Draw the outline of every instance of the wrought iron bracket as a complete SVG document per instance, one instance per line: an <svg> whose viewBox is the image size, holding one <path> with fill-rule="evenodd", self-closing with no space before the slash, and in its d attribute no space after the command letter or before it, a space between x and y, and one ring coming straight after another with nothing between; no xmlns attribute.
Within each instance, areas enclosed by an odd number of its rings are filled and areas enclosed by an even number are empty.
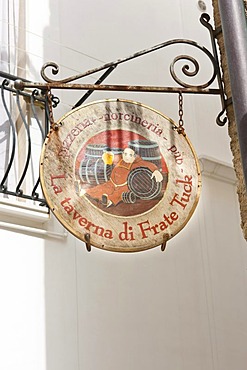
<svg viewBox="0 0 247 370"><path fill-rule="evenodd" d="M210 36L212 47L212 52L194 41L186 39L176 39L170 40L141 51L135 53L127 57L108 63L96 68L88 70L83 73L59 80L55 80L48 77L46 71L51 68L51 73L56 76L59 71L59 66L53 62L48 62L44 64L41 70L41 75L45 83L31 82L20 80L15 80L15 87L18 91L27 88L37 88L43 90L48 96L53 89L88 90L76 104L73 108L80 106L94 91L112 91L162 93L197 94L219 95L221 99L222 109L215 120L219 126L223 126L227 121L226 112L227 100L222 80L222 73L219 61L216 44L216 37L221 30L219 29L214 29L210 23L210 17L207 13L203 13L200 18L201 24L208 29ZM181 60L188 63L184 64L181 71L183 75L190 78L196 76L200 69L198 61L193 57L189 55L179 55L173 60L170 66L170 74L177 85L176 87L154 86L113 85L101 84L115 69L118 65L139 57L175 44L186 44L198 49L207 56L212 65L213 72L209 80L202 84L197 85L193 85L181 80L178 76L175 70L176 63ZM104 71L103 75L93 84L72 83L72 82L100 71ZM218 83L216 88L212 87L212 83Z"/></svg>

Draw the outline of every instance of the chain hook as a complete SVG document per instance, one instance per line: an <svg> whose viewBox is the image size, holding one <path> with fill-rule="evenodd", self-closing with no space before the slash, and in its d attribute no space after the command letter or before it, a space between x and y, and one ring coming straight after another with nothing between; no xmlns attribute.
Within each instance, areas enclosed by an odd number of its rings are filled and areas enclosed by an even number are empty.
<svg viewBox="0 0 247 370"><path fill-rule="evenodd" d="M46 95L47 95L48 107L49 117L50 125L52 129L56 129L59 127L55 124L54 120L53 111L53 103L52 101L53 95L52 95L50 87L48 87Z"/></svg>

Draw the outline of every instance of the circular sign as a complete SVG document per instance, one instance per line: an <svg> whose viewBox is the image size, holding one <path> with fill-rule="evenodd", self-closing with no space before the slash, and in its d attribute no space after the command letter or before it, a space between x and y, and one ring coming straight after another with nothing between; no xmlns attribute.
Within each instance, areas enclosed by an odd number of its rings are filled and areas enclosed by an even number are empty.
<svg viewBox="0 0 247 370"><path fill-rule="evenodd" d="M196 155L186 135L178 132L176 124L169 118L157 111L143 104L127 100L109 99L90 103L68 112L48 134L43 147L40 164L40 175L43 192L49 206L62 225L79 239L99 248L112 251L129 252L145 250L162 244L163 240L168 240L178 233L187 223L192 215L198 202L201 185L200 169Z"/></svg>

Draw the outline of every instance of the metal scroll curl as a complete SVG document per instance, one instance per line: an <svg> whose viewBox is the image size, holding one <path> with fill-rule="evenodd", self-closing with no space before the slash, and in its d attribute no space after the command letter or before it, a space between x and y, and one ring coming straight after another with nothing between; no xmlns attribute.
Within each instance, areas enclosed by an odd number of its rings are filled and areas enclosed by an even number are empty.
<svg viewBox="0 0 247 370"><path fill-rule="evenodd" d="M208 87L212 84L215 79L217 75L217 63L213 55L209 51L209 50L193 41L189 40L180 40L176 42L174 39L174 43L183 43L194 47L202 51L209 59L212 64L212 68L213 72L209 80L202 84L194 85L195 84L190 84L181 80L178 76L175 71L175 66L179 60L180 61L184 60L191 63L189 64L184 64L181 69L184 76L189 77L193 77L197 76L200 70L200 66L198 60L191 56L187 55L180 55L174 58L174 59L170 66L170 71L171 75L175 82L184 87L187 88L198 87L196 88L204 89Z"/></svg>
<svg viewBox="0 0 247 370"><path fill-rule="evenodd" d="M228 121L228 119L226 115L226 109L224 108L218 115L216 118L216 123L220 126L224 126Z"/></svg>
<svg viewBox="0 0 247 370"><path fill-rule="evenodd" d="M57 63L53 62L48 62L44 64L41 69L41 76L45 81L49 83L53 82L55 81L51 79L46 75L45 70L48 68L52 68L52 70L51 70L53 75L54 75L58 74L59 70L59 67Z"/></svg>

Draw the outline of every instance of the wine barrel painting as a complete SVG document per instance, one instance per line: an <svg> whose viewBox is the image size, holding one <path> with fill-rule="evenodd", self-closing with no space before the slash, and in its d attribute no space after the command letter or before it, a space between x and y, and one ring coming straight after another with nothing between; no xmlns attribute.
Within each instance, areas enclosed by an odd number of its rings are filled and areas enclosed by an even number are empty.
<svg viewBox="0 0 247 370"><path fill-rule="evenodd" d="M96 185L101 184L109 180L113 166L112 164L105 164L102 158L103 153L110 149L104 144L88 144L85 151L85 156L80 164L79 173L81 180L89 184Z"/></svg>
<svg viewBox="0 0 247 370"><path fill-rule="evenodd" d="M136 196L133 192L129 191L130 192L123 192L122 197L122 199L124 203L133 204L136 202Z"/></svg>
<svg viewBox="0 0 247 370"><path fill-rule="evenodd" d="M179 126L171 119L152 108L140 103L122 99L108 99L86 104L68 112L57 122L57 130L51 129L45 140L40 159L40 180L43 193L49 207L55 216L70 233L86 244L87 250L93 246L105 250L120 252L131 252L144 251L161 245L165 246L165 242L172 238L186 226L196 207L200 196L201 182L200 168L197 156L187 136L178 133Z"/></svg>
<svg viewBox="0 0 247 370"><path fill-rule="evenodd" d="M158 168L159 169L161 169L162 165L161 160L161 155L158 144L156 142L148 140L133 140L128 143L129 148L130 148L135 151L135 153L141 157L144 160L154 163Z"/></svg>
<svg viewBox="0 0 247 370"><path fill-rule="evenodd" d="M134 169L129 173L128 178L127 180L130 191L134 193L136 197L144 200L148 200L153 199L159 196L161 192L162 188L162 182L156 182L155 178L151 176L154 174L151 170L146 167L139 167Z"/></svg>

